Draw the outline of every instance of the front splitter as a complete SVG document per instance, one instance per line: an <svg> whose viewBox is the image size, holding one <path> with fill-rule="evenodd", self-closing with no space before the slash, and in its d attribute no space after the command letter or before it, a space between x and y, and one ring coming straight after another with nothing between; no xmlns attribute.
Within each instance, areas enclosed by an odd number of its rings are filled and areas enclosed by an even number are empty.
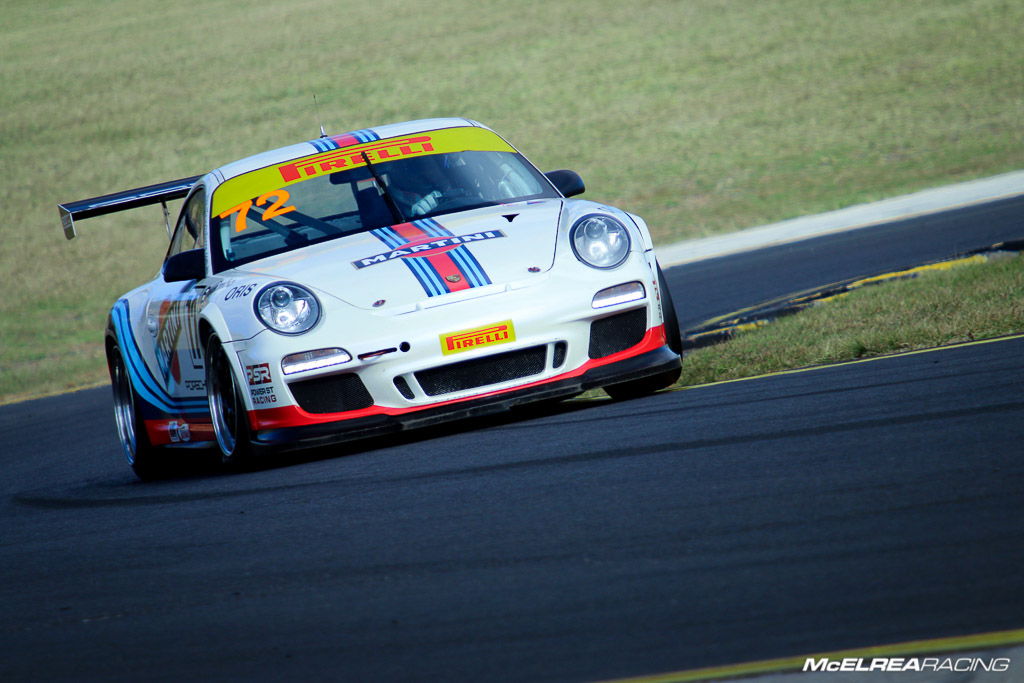
<svg viewBox="0 0 1024 683"><path fill-rule="evenodd" d="M436 425L441 423L501 413L519 405L574 396L587 390L647 377L678 369L680 365L680 357L665 345L651 351L613 363L594 368L578 376L502 393L397 415L381 414L317 424L255 431L252 436L252 443L258 450L272 450L276 452L315 447Z"/></svg>

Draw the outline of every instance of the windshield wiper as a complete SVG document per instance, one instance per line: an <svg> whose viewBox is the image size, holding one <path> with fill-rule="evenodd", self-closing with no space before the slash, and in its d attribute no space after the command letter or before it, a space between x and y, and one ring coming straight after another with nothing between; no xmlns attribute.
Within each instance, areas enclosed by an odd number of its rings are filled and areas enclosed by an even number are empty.
<svg viewBox="0 0 1024 683"><path fill-rule="evenodd" d="M361 155L382 193L384 200L397 223L405 223L406 221L383 180L374 167L365 151L362 151Z"/></svg>

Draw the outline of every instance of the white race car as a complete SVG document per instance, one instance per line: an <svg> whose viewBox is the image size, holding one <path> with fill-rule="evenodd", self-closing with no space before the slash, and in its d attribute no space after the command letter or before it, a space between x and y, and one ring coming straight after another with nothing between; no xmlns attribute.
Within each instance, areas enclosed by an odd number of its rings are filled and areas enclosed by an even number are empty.
<svg viewBox="0 0 1024 683"><path fill-rule="evenodd" d="M67 239L75 236L75 220L158 202L184 198L160 275L121 297L110 312L106 341L117 431L126 456L139 478L159 477L178 448L217 447L224 462L237 461L258 450L314 446L499 411L521 403L566 398L600 386L614 398L630 398L670 386L679 376L681 343L676 317L643 219L619 209L570 197L585 191L579 174L564 170L541 173L493 130L467 119L436 119L401 123L321 138L246 158L204 175L59 205Z"/></svg>

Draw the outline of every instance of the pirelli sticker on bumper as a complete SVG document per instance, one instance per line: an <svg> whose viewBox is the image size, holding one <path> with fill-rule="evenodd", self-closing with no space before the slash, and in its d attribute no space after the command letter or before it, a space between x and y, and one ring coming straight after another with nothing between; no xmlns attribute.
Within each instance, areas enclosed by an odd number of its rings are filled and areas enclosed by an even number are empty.
<svg viewBox="0 0 1024 683"><path fill-rule="evenodd" d="M512 342L516 339L512 320L508 320L477 328L440 335L441 348L444 355L449 355L484 347L497 345Z"/></svg>

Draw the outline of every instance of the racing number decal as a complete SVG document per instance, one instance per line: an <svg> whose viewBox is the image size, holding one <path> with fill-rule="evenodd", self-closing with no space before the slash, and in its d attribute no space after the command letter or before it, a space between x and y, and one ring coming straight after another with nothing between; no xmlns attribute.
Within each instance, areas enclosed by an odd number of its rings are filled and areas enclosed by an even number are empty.
<svg viewBox="0 0 1024 683"><path fill-rule="evenodd" d="M256 206L263 206L272 196L277 198L264 212L262 216L262 220L266 221L285 214L295 210L295 206L282 206L290 199L290 193L283 189L278 189L261 195L256 201Z"/></svg>
<svg viewBox="0 0 1024 683"><path fill-rule="evenodd" d="M277 198L263 213L260 217L262 221L267 221L296 210L295 206L283 206L290 198L290 193L283 189L277 189L260 195L255 201L255 205L259 207L267 203L271 197ZM221 213L218 217L222 219L227 218L232 214L237 213L235 220L235 232L243 232L247 227L246 221L250 210L254 204L253 200L247 200Z"/></svg>
<svg viewBox="0 0 1024 683"><path fill-rule="evenodd" d="M246 230L246 220L248 212L253 204L252 200L246 200L246 201L221 213L218 217L222 219L226 218L233 213L237 212L235 224L237 233Z"/></svg>

